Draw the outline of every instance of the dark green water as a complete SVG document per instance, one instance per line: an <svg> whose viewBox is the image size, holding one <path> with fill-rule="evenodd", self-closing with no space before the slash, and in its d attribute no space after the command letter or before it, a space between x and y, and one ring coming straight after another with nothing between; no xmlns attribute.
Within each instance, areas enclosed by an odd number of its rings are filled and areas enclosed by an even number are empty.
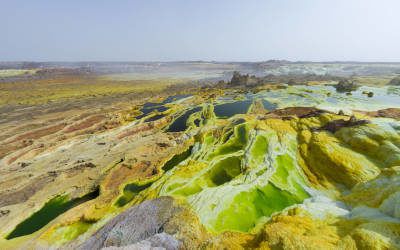
<svg viewBox="0 0 400 250"><path fill-rule="evenodd" d="M152 185L153 181L145 184L140 185L142 184L131 183L133 184L127 184L124 189L123 194L117 201L116 204L117 206L121 207L125 205L131 201L138 193L144 190Z"/></svg>
<svg viewBox="0 0 400 250"><path fill-rule="evenodd" d="M154 111L161 112L168 110L168 108L163 105L167 104L190 96L192 95L173 95L175 96L170 96L166 98L163 102L159 103L149 102L144 104L140 110L143 113L140 115L135 117L135 119L140 119L148 115L152 112Z"/></svg>
<svg viewBox="0 0 400 250"><path fill-rule="evenodd" d="M217 105L214 108L215 115L221 118L227 118L237 114L246 114L252 102L251 100L244 100L242 101L238 101L230 103L226 103Z"/></svg>
<svg viewBox="0 0 400 250"><path fill-rule="evenodd" d="M163 102L163 104L165 104L175 101L191 96L190 94L182 94L180 95L176 95L167 97Z"/></svg>
<svg viewBox="0 0 400 250"><path fill-rule="evenodd" d="M166 116L162 114L158 114L160 115L156 115L146 119L145 122L149 122L157 120L162 118Z"/></svg>
<svg viewBox="0 0 400 250"><path fill-rule="evenodd" d="M202 108L200 107L196 107L192 109L187 111L182 115L175 120L169 127L167 130L167 132L178 132L185 131L187 128L187 120L189 117L191 115L202 110Z"/></svg>
<svg viewBox="0 0 400 250"><path fill-rule="evenodd" d="M193 146L190 147L185 151L180 154L178 154L174 156L168 161L166 162L162 168L164 172L166 172L170 170L181 162L188 158L191 154L191 153Z"/></svg>
<svg viewBox="0 0 400 250"><path fill-rule="evenodd" d="M153 180L149 182L144 184L140 184L134 183L128 184L124 187L123 194L121 197L119 197L115 204L116 206L121 207L127 204L137 195L142 191L146 189L152 185L155 180ZM166 172L170 170L184 160L190 156L193 147L188 147L190 148L180 154L173 156L170 160L166 162L162 168L163 171Z"/></svg>
<svg viewBox="0 0 400 250"><path fill-rule="evenodd" d="M139 110L143 113L140 115L135 117L136 119L140 119L146 116L152 112L155 111L159 112L163 112L167 110L168 110L168 108L158 103L145 103L141 109Z"/></svg>
<svg viewBox="0 0 400 250"><path fill-rule="evenodd" d="M95 198L100 194L98 189L82 197L71 200L65 195L56 197L47 202L43 207L43 208L36 212L28 218L16 226L16 227L5 239L10 239L30 234L40 229L46 225L52 220L61 214L74 207L85 202Z"/></svg>
<svg viewBox="0 0 400 250"><path fill-rule="evenodd" d="M277 105L268 101L264 99L262 101L264 108L268 110L269 111L271 111L277 109Z"/></svg>

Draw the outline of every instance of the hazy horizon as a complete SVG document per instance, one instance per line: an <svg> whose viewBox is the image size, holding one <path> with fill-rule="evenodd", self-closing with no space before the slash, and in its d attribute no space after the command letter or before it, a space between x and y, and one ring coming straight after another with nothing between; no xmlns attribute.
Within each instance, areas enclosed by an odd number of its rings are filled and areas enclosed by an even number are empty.
<svg viewBox="0 0 400 250"><path fill-rule="evenodd" d="M165 61L147 60L138 61L132 60L89 60L91 61L85 60L53 60L49 61L41 60L12 60L0 61L0 63L22 63L26 62L39 63L262 63L276 61L286 62L293 63L309 63L313 64L314 63L319 64L317 63L327 64L331 63L333 64L337 63L364 64L369 64L367 63L376 64L400 64L400 60L398 61L356 61L352 60L342 61L335 60L327 61L307 61L303 60L293 61L285 59L268 59L264 60L259 60L247 61L233 60L229 61L225 60L224 61L210 60L163 60Z"/></svg>
<svg viewBox="0 0 400 250"><path fill-rule="evenodd" d="M246 2L237 0L205 1L162 0L146 1L60 1L40 0L36 1L16 0L4 2L0 11L0 26L2 37L0 41L0 61L73 62L166 62L189 61L244 62L259 62L271 60L281 60L315 62L400 62L400 48L397 44L400 39L400 17L397 13L400 8L400 2L393 0L348 0L329 1L315 0L295 1L291 0L275 1L266 1L252 0Z"/></svg>

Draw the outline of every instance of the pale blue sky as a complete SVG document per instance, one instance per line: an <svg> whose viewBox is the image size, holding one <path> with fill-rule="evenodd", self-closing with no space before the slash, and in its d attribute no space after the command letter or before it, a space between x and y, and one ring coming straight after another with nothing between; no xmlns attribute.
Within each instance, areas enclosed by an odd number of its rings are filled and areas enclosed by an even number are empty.
<svg viewBox="0 0 400 250"><path fill-rule="evenodd" d="M306 60L323 61L334 60L383 61L400 61L400 0L225 0L94 0L0 0L0 61L19 60L55 61L119 60L140 61L203 60L234 61L259 61L271 59Z"/></svg>

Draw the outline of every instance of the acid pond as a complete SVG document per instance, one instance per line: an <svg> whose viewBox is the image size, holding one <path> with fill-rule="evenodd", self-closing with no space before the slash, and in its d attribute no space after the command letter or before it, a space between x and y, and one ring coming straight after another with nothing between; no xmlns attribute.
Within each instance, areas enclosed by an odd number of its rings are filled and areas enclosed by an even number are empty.
<svg viewBox="0 0 400 250"><path fill-rule="evenodd" d="M134 117L137 119L140 119L147 116L148 115L153 112L156 112L161 113L169 109L164 105L167 104L178 101L191 96L192 95L185 94L183 95L176 95L167 97L164 101L160 103L150 102L144 104L140 110L140 111L142 114L138 116Z"/></svg>
<svg viewBox="0 0 400 250"><path fill-rule="evenodd" d="M228 118L234 116L232 115L241 114L246 114L252 102L251 100L244 100L242 101L236 101L236 102L220 104L215 106L214 109L215 114L220 118Z"/></svg>
<svg viewBox="0 0 400 250"><path fill-rule="evenodd" d="M28 218L16 226L16 227L5 239L10 239L30 234L40 229L61 214L74 207L85 202L95 198L99 195L99 189L96 189L95 191L86 195L82 197L70 200L68 196L64 195L55 197L49 201L38 211L33 214Z"/></svg>
<svg viewBox="0 0 400 250"><path fill-rule="evenodd" d="M186 130L187 128L187 121L190 116L191 115L202 110L202 108L200 107L196 107L187 111L172 122L172 124L168 127L167 132L181 132Z"/></svg>

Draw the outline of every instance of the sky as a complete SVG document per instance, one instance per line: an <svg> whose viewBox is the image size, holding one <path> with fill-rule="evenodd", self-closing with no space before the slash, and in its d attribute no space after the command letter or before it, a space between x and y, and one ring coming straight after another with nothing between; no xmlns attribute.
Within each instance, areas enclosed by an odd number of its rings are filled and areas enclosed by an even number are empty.
<svg viewBox="0 0 400 250"><path fill-rule="evenodd" d="M263 61L273 59L283 59L297 61L400 61L400 0L129 0L0 0L0 61L170 61L193 60L218 61Z"/></svg>

